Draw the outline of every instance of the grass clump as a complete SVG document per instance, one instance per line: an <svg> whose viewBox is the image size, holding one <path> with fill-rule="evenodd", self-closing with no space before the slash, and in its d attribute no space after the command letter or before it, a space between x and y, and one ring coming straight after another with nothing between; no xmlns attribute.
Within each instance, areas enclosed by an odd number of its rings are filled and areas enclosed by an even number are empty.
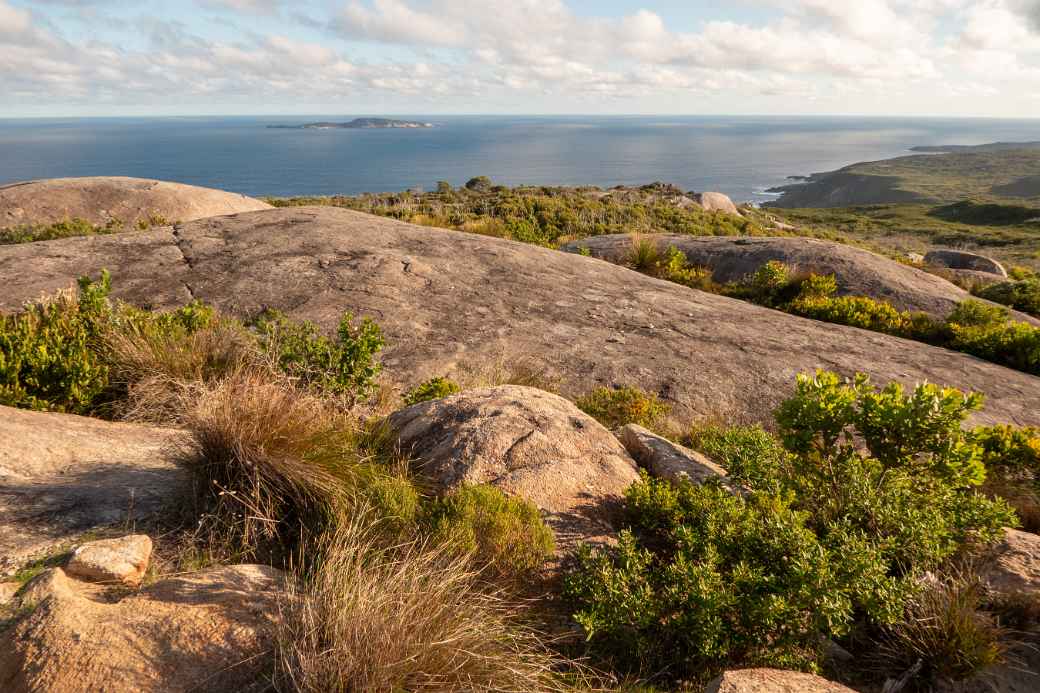
<svg viewBox="0 0 1040 693"><path fill-rule="evenodd" d="M103 225L94 224L81 218L71 218L50 224L26 224L0 229L0 245L25 243L80 236L105 235L119 232L123 230L123 223L118 220L112 220Z"/></svg>
<svg viewBox="0 0 1040 693"><path fill-rule="evenodd" d="M603 387L597 388L576 400L577 407L594 418L607 428L612 430L628 424L636 424L652 430L659 425L668 414L669 410L668 406L660 401L657 395L633 387L626 386L614 389Z"/></svg>
<svg viewBox="0 0 1040 693"><path fill-rule="evenodd" d="M277 657L274 678L276 690L309 693L345 693L355 691L563 691L555 672L567 664L550 652L537 635L516 625L520 610L497 592L489 592L463 555L414 542L390 550L355 523L330 536L322 545L322 560L306 580L297 583L278 624Z"/></svg>
<svg viewBox="0 0 1040 693"><path fill-rule="evenodd" d="M424 382L409 390L404 397L404 406L410 406L419 403L443 398L462 391L460 385L451 379L438 376Z"/></svg>
<svg viewBox="0 0 1040 693"><path fill-rule="evenodd" d="M433 503L427 514L432 536L473 556L479 566L488 568L497 575L519 577L542 566L555 549L552 531L545 525L537 508L529 502L522 499L508 496L495 487L484 485L466 485Z"/></svg>
<svg viewBox="0 0 1040 693"><path fill-rule="evenodd" d="M863 375L847 382L831 372L799 377L795 394L776 410L778 438L759 428L700 427L691 434L691 444L714 455L749 490L744 497L715 484L702 487L644 479L625 494L631 529L616 548L584 552L567 588L594 652L614 662L636 662L643 672L661 671L669 679L705 678L725 667L762 665L813 670L818 664L820 637L842 638L854 630L894 627L905 619L926 574L940 570L955 555L999 540L1003 527L1016 524L1015 514L1005 501L988 497L979 490L987 474L982 439L960 428L966 417L980 406L982 397L924 383L908 393L896 383L877 390Z"/></svg>
<svg viewBox="0 0 1040 693"><path fill-rule="evenodd" d="M691 288L719 293L720 287L712 280L712 272L705 268L690 265L685 254L674 246L668 246L662 253L653 238L634 237L632 248L627 259L627 264L639 272Z"/></svg>

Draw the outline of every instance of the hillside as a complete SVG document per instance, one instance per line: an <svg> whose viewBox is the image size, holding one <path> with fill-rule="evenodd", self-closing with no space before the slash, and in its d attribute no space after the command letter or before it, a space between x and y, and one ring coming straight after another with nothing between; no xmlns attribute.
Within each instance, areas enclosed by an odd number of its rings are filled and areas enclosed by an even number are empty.
<svg viewBox="0 0 1040 693"><path fill-rule="evenodd" d="M899 203L946 204L968 199L984 201L1040 206L1040 147L1024 144L1022 148L1010 149L995 145L978 148L956 148L928 149L945 153L911 155L888 160L854 164L835 171L811 174L804 182L775 188L783 196L765 206L781 208L817 208Z"/></svg>

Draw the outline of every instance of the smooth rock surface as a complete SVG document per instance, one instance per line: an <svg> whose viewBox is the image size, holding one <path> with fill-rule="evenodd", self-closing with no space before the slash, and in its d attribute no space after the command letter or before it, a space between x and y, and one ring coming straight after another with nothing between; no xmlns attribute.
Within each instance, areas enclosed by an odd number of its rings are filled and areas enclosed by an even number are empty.
<svg viewBox="0 0 1040 693"><path fill-rule="evenodd" d="M825 240L791 237L701 237L671 234L646 234L639 238L655 241L662 250L673 245L685 254L690 265L710 268L713 280L719 283L740 281L770 261L780 261L798 271L835 275L839 295L860 295L886 301L901 310L921 311L938 318L946 318L957 303L974 297L965 290L939 276L860 248ZM626 234L614 234L583 239L564 245L562 249L571 253L587 246L592 256L617 264L624 264L632 248L633 236ZM1016 312L1016 318L1040 325L1040 320Z"/></svg>
<svg viewBox="0 0 1040 693"><path fill-rule="evenodd" d="M284 592L283 575L267 566L239 565L163 580L115 603L98 597L88 586L66 579L64 588L45 597L26 618L0 634L0 689L7 693L104 691L108 693L133 693L207 690L214 691L242 690L255 682L266 664L262 655L271 645L270 626L277 613L278 600Z"/></svg>
<svg viewBox="0 0 1040 693"><path fill-rule="evenodd" d="M1033 592L1040 590L1040 536L1029 532L1006 528L1004 540L994 548L991 562L984 574L986 583L992 590L1002 593Z"/></svg>
<svg viewBox="0 0 1040 693"><path fill-rule="evenodd" d="M166 309L197 298L233 315L250 316L269 306L334 332L344 310L374 318L383 329L388 345L383 354L386 375L404 389L435 376L457 376L465 366L525 362L558 379L562 393L578 396L598 386L632 385L656 393L670 405L677 421L709 416L735 421L768 421L775 406L793 392L796 373L825 368L849 376L860 369L881 385L895 379L909 385L925 380L984 392L987 406L972 422L1040 425L1040 378L939 348L863 330L816 322L665 282L591 258L473 234L423 227L340 209L303 206L201 220L170 229L0 247L0 310L15 310L26 300L73 285L77 276L111 270L115 297Z"/></svg>
<svg viewBox="0 0 1040 693"><path fill-rule="evenodd" d="M726 194L716 192L693 193L692 198L695 203L707 211L721 211L738 216L742 216L734 203Z"/></svg>
<svg viewBox="0 0 1040 693"><path fill-rule="evenodd" d="M969 270L993 274L1003 278L1007 278L1007 272L1001 263L990 257L967 251L948 249L939 249L926 253L924 259L925 264L957 270Z"/></svg>
<svg viewBox="0 0 1040 693"><path fill-rule="evenodd" d="M149 565L152 551L152 540L146 535L129 535L124 537L91 541L77 547L65 569L70 574L80 579L102 582L119 582L131 586L138 586Z"/></svg>
<svg viewBox="0 0 1040 693"><path fill-rule="evenodd" d="M719 479L732 488L732 484L728 482L726 470L702 454L672 442L638 425L628 424L617 430L617 436L627 451L640 466L645 468L651 476L675 482L685 479L695 484L702 484L711 479Z"/></svg>
<svg viewBox="0 0 1040 693"><path fill-rule="evenodd" d="M28 560L64 546L88 530L146 517L162 510L169 503L174 502L187 483L187 474L174 463L176 452L189 441L185 432L54 413L34 412L0 406L0 576L17 569Z"/></svg>
<svg viewBox="0 0 1040 693"><path fill-rule="evenodd" d="M811 674L773 669L758 668L728 671L708 684L705 689L705 693L856 693L853 689Z"/></svg>
<svg viewBox="0 0 1040 693"><path fill-rule="evenodd" d="M158 217L170 223L272 208L267 203L237 193L171 182L127 177L84 177L49 179L16 183L0 186L0 228L30 224L48 224L76 218L102 225L117 219L128 229L133 229L139 221L148 221Z"/></svg>
<svg viewBox="0 0 1040 693"><path fill-rule="evenodd" d="M464 484L490 484L509 494L524 498L546 513L546 519L563 549L580 540L589 540L615 533L614 512L624 490L638 479L636 466L610 431L562 397L529 387L508 385L467 391L442 399L421 403L392 414L387 421L398 437L402 451L412 456L424 476L441 492L455 489Z"/></svg>

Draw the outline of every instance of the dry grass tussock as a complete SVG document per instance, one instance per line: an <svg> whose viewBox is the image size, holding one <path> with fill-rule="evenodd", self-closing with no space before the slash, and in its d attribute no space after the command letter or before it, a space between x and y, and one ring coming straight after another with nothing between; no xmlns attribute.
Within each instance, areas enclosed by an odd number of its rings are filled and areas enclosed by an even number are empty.
<svg viewBox="0 0 1040 693"><path fill-rule="evenodd" d="M507 385L518 385L540 389L552 393L559 394L561 389L561 378L552 371L551 366L543 360L529 355L504 353L496 358L483 360L479 363L465 363L459 365L457 377L462 390L466 390Z"/></svg>
<svg viewBox="0 0 1040 693"><path fill-rule="evenodd" d="M302 391L264 371L244 369L213 383L184 388L184 423L192 433L195 447L185 455L185 465L194 472L199 488L201 527L206 530L208 544L224 545L241 557L260 555L294 543L298 537L341 523L354 504L354 493L361 478L374 473L357 446L359 422L316 396Z"/></svg>
<svg viewBox="0 0 1040 693"><path fill-rule="evenodd" d="M357 521L330 536L320 545L321 561L303 582L297 582L285 604L279 623L275 684L278 690L311 693L342 693L368 691L411 691L416 693L440 691L560 691L573 690L559 678L561 670L578 679L576 666L553 654L538 635L517 625L518 607L480 581L467 558L445 548L416 542L386 549Z"/></svg>

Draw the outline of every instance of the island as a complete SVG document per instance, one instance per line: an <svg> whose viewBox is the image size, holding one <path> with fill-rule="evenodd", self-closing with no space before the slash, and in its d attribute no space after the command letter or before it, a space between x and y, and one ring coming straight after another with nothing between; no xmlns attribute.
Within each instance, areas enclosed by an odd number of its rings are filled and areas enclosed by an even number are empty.
<svg viewBox="0 0 1040 693"><path fill-rule="evenodd" d="M435 126L431 123L380 118L357 118L348 122L316 122L297 125L269 125L268 128L277 129L408 129L431 128Z"/></svg>

